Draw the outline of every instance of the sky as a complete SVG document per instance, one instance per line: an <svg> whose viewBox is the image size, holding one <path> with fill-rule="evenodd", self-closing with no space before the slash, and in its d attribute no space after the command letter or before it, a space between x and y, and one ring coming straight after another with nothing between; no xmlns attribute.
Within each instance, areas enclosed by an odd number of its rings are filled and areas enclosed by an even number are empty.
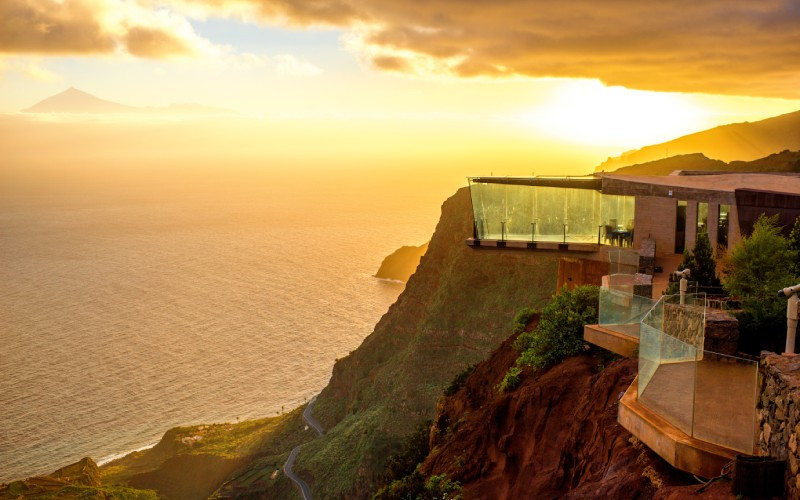
<svg viewBox="0 0 800 500"><path fill-rule="evenodd" d="M533 171L530 161L547 158L590 163L614 154L726 123L757 120L800 109L800 0L726 0L694 1L494 0L490 1L334 0L3 0L0 4L0 112L13 114L71 86L102 98L135 106L167 106L174 103L196 103L230 110L273 129L286 122L303 131L294 143L307 144L310 137L332 148L356 136L361 148L376 149L370 159L404 154L400 149L421 143L440 160L461 147L484 143L486 170L503 170L497 162L516 165L509 170Z"/></svg>

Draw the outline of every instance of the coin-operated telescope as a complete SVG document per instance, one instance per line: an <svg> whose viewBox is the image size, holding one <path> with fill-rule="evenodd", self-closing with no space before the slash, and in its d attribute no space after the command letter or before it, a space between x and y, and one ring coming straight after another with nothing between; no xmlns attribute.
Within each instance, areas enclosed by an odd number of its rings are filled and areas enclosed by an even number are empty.
<svg viewBox="0 0 800 500"><path fill-rule="evenodd" d="M680 278L680 304L685 304L685 299L686 293L688 289L688 278L691 274L690 269L687 268L682 270L678 270L673 273L675 277Z"/></svg>

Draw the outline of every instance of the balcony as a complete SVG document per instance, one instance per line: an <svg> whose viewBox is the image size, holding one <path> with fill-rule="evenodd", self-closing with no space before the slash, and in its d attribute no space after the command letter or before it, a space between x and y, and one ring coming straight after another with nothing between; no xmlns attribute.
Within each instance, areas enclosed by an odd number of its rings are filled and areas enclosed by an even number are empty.
<svg viewBox="0 0 800 500"><path fill-rule="evenodd" d="M599 324L585 326L584 338L588 341L623 355L638 358L639 374L620 402L618 422L676 468L704 477L717 476L721 467L738 453L755 454L757 386L758 362L705 350L705 294L687 295L683 304L678 296L664 296L656 302L632 294L623 287L610 286L600 290Z"/></svg>

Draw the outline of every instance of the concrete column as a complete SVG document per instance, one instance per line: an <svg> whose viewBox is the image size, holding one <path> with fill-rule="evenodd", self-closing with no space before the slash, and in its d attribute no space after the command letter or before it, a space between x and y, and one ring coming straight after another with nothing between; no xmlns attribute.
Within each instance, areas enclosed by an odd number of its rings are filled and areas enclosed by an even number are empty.
<svg viewBox="0 0 800 500"><path fill-rule="evenodd" d="M735 204L730 205L729 221L728 244L728 248L732 247L740 242L742 238L741 235L737 208Z"/></svg>
<svg viewBox="0 0 800 500"><path fill-rule="evenodd" d="M697 227L698 205L698 201L688 201L686 209L686 229L685 248L691 251L694 249L696 238Z"/></svg>

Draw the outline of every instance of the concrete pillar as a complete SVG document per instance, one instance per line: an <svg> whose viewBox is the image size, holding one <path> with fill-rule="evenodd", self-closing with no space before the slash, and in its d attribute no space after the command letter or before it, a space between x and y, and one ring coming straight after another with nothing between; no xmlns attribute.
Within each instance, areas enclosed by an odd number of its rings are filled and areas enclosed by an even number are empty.
<svg viewBox="0 0 800 500"><path fill-rule="evenodd" d="M730 205L729 221L728 244L728 249L734 246L740 242L742 238L741 235L737 208L735 204Z"/></svg>

